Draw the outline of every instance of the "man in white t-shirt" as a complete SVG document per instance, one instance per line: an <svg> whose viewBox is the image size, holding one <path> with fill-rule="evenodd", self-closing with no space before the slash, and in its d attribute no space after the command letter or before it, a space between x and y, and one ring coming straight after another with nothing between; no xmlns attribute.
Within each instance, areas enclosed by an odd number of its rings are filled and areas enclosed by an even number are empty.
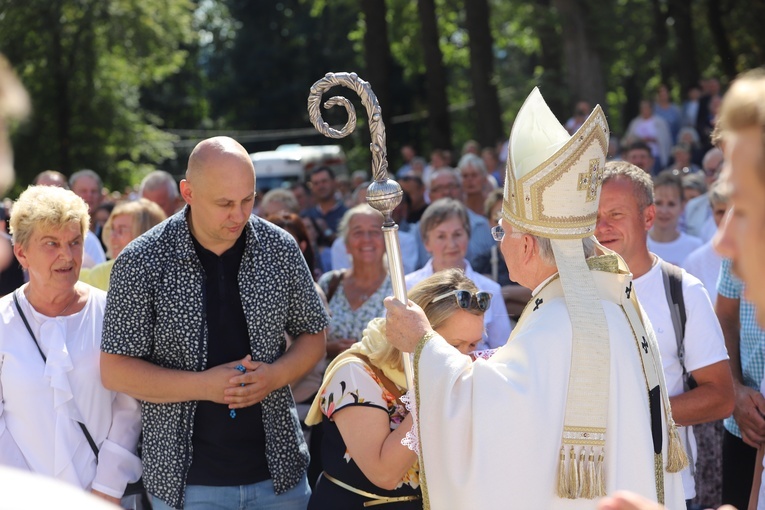
<svg viewBox="0 0 765 510"><path fill-rule="evenodd" d="M734 400L731 375L722 332L706 291L698 279L682 270L682 293L685 306L686 321L684 327L684 363L680 363L677 342L662 271L662 260L647 249L647 233L654 221L653 184L649 176L637 167L625 162L610 162L606 164L598 212L596 237L602 245L617 252L623 257L633 274L637 296L656 333L673 413L687 452L692 460L696 458L696 446L691 426L724 418L732 412ZM694 467L693 463L682 472L686 499L690 501L695 495L693 473ZM685 390L683 376L683 365L698 386Z"/></svg>

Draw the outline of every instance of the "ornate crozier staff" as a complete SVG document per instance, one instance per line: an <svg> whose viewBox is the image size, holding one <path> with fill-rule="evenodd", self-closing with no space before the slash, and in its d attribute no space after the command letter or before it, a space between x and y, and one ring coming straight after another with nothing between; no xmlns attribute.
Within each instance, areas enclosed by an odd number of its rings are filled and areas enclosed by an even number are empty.
<svg viewBox="0 0 765 510"><path fill-rule="evenodd" d="M370 147L372 154L372 171L373 181L368 188L367 199L369 205L382 213L384 217L383 230L394 296L403 303L408 303L407 298L402 259L398 235L398 226L393 220L391 214L393 210L402 200L403 191L397 182L388 178L387 167L386 136L379 103L369 84L354 73L329 73L312 85L308 99L308 110L310 119L315 128L327 137L338 139L345 137L352 133L356 126L356 115L354 107L348 99L342 96L334 96L323 104L326 109L339 105L345 107L348 117L346 124L339 131L329 126L322 118L319 106L324 92L335 86L342 86L352 89L359 95L368 115L372 141ZM403 361L408 388L413 388L413 376L410 355L403 352Z"/></svg>

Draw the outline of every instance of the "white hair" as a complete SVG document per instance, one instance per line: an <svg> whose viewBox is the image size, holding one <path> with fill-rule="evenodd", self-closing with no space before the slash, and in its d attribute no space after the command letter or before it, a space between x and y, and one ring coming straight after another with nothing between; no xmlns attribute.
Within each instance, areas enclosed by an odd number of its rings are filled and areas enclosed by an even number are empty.
<svg viewBox="0 0 765 510"><path fill-rule="evenodd" d="M457 168L460 172L468 167L472 167L479 171L483 175L487 175L487 170L485 164L481 158L474 154L469 153L462 156L458 164Z"/></svg>
<svg viewBox="0 0 765 510"><path fill-rule="evenodd" d="M534 235L531 236L538 242L540 257L545 264L552 266L557 266L553 249L552 248L551 239ZM584 255L585 258L589 258L595 255L596 242L594 237L590 236L582 239L582 243Z"/></svg>
<svg viewBox="0 0 765 510"><path fill-rule="evenodd" d="M145 191L153 191L165 187L168 192L168 197L171 199L175 199L179 196L178 187L175 180L172 175L165 171L160 170L156 170L145 176L140 185L139 192L139 196L143 196Z"/></svg>

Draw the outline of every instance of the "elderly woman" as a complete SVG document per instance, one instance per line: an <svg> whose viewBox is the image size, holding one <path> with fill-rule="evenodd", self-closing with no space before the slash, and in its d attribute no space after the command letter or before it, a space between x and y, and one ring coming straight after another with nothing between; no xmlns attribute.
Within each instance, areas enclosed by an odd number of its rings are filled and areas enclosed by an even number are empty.
<svg viewBox="0 0 765 510"><path fill-rule="evenodd" d="M100 289L107 291L109 287L109 281L112 268L117 257L130 242L166 219L166 215L159 205L145 198L140 198L135 201L121 203L115 206L104 226L103 232L108 245L107 253L111 259L90 269L82 269L80 273L80 280Z"/></svg>
<svg viewBox="0 0 765 510"><path fill-rule="evenodd" d="M329 366L319 393L313 404L306 421L311 424L323 421L324 431L322 450L324 470L309 503L309 510L331 508L340 510L361 509L385 498L397 509L422 509L419 481L419 471L416 454L400 443L412 426L412 418L398 399L407 388L400 351L385 341L385 319L373 319L364 332L362 340L336 358ZM481 291L460 271L452 269L434 275L415 286L408 297L423 308L432 326L451 344L465 354L473 351L481 338L483 327L482 315L490 305L492 296Z"/></svg>
<svg viewBox="0 0 765 510"><path fill-rule="evenodd" d="M476 155L471 153L464 154L458 164L457 170L459 171L462 181L462 186L464 197L464 202L467 207L477 214L484 214L484 204L487 197L486 187L487 179L487 169L483 159Z"/></svg>
<svg viewBox="0 0 765 510"><path fill-rule="evenodd" d="M488 292L497 298L492 301L492 306L484 316L486 330L480 345L480 349L496 348L506 344L511 330L509 317L502 298L502 292L499 284L474 271L465 257L471 233L467 210L461 202L447 197L432 203L425 212L420 222L420 229L425 248L432 256L421 269L406 275L407 288L442 270L454 268L464 271L466 276L473 281L481 291Z"/></svg>
<svg viewBox="0 0 765 510"><path fill-rule="evenodd" d="M16 257L29 274L29 282L0 301L0 465L8 465L53 477L118 503L128 483L140 479L141 465L136 449L140 426L140 409L137 401L125 395L108 391L102 386L99 368L100 343L106 293L78 281L83 254L83 240L89 221L87 205L73 192L56 187L34 186L22 193L14 208L11 229Z"/></svg>
<svg viewBox="0 0 765 510"><path fill-rule="evenodd" d="M345 213L339 225L339 233L343 237L352 266L346 270L336 270L323 274L318 283L327 297L331 314L330 330L327 345L327 352L330 359L360 340L363 331L369 321L384 314L383 298L393 293L390 279L384 262L385 248L382 230L383 218L380 212L365 203L352 208Z"/></svg>

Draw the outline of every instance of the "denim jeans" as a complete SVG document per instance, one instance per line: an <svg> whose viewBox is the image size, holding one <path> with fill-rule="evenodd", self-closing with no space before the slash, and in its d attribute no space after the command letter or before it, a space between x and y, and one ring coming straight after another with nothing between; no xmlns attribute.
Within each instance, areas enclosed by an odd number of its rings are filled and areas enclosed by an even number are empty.
<svg viewBox="0 0 765 510"><path fill-rule="evenodd" d="M227 486L223 487L194 485L187 486L185 490L185 497L184 510L256 510L304 510L307 506L311 493L305 474L300 482L290 490L280 495L275 494L271 480L243 486ZM155 496L151 496L154 510L173 510L170 506Z"/></svg>

